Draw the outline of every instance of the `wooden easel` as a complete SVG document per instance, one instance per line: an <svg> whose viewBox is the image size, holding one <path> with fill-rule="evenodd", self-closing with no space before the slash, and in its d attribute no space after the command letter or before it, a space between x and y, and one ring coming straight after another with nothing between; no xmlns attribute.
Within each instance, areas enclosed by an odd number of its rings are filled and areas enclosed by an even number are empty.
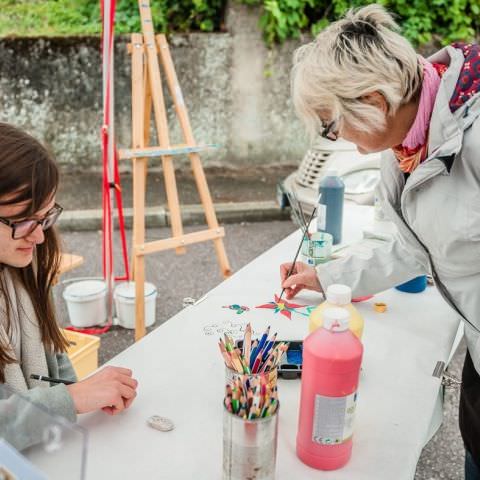
<svg viewBox="0 0 480 480"><path fill-rule="evenodd" d="M205 175L198 152L205 148L197 145L194 138L188 115L165 35L154 35L153 25L149 0L139 0L139 4L143 34L132 34L129 49L132 59L132 150L120 150L120 159L132 158L133 164L133 270L136 295L136 316L135 337L137 341L145 335L145 307L144 303L145 255L175 248L177 254L184 254L186 245L212 240L214 245L222 273L226 277L231 274L229 263L223 243L224 229L219 227ZM147 161L148 157L161 157L173 237L150 242L145 242L145 204ZM173 161L173 156L178 154L188 154L199 194L205 213L208 229L184 235ZM160 69L158 59L159 55L183 135L185 144L171 146L170 141L167 117L163 94ZM159 146L149 147L151 114L152 104Z"/></svg>

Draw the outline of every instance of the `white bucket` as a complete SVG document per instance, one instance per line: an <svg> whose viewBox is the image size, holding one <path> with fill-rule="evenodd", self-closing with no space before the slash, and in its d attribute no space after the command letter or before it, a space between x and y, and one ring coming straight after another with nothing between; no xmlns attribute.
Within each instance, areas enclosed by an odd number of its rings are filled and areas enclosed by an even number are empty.
<svg viewBox="0 0 480 480"><path fill-rule="evenodd" d="M63 297L66 301L70 322L73 326L81 328L104 324L107 320L106 299L107 288L104 281L96 280L86 280L73 283L66 287L63 293Z"/></svg>
<svg viewBox="0 0 480 480"><path fill-rule="evenodd" d="M135 327L135 282L126 282L118 285L114 291L114 297L117 316L119 325L125 328L134 329ZM145 304L145 326L148 327L155 323L155 318L157 291L156 287L152 283L145 282L144 292Z"/></svg>

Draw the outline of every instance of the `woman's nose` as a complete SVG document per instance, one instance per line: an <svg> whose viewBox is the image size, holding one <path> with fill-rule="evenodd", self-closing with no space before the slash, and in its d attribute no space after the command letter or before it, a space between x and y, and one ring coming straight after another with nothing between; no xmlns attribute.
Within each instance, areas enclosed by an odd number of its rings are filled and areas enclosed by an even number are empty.
<svg viewBox="0 0 480 480"><path fill-rule="evenodd" d="M32 242L36 244L41 244L44 242L45 238L43 228L42 230L41 225L37 225L37 227L33 230L31 234L28 235L27 239Z"/></svg>

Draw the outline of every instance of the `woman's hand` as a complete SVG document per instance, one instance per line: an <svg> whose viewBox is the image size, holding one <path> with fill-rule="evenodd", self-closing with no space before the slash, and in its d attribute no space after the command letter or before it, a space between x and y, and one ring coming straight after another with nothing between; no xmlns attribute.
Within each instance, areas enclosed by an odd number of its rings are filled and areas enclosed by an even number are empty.
<svg viewBox="0 0 480 480"><path fill-rule="evenodd" d="M287 278L289 272L292 265L292 263L285 263L280 266L280 271L282 286L285 290L287 299L291 299L303 289L313 290L319 292L323 291L319 281L314 267L305 264L301 262L295 262L295 266L291 275Z"/></svg>
<svg viewBox="0 0 480 480"><path fill-rule="evenodd" d="M110 415L114 415L122 411L130 406L136 396L136 390L138 383L132 376L132 371L128 369L118 367L108 366L84 380L78 382L67 386L74 403L77 413L87 413L101 409Z"/></svg>

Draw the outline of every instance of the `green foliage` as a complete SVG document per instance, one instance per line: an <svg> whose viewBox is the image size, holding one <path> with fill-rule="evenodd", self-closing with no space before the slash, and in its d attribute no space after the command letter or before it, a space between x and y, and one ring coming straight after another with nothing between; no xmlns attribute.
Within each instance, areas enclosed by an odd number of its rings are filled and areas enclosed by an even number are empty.
<svg viewBox="0 0 480 480"><path fill-rule="evenodd" d="M405 35L416 43L424 43L432 40L432 34L440 36L445 44L457 40L470 40L480 33L480 0L448 0L416 1L411 4L404 0L392 0L383 3L390 8L398 13Z"/></svg>
<svg viewBox="0 0 480 480"><path fill-rule="evenodd" d="M434 36L446 44L456 40L471 40L480 34L480 0L376 0L396 15L404 34L416 45L429 42ZM244 4L263 6L259 25L263 31L266 42L270 45L276 42L282 42L288 38L297 38L307 27L315 35L350 8L364 6L374 2L365 0L240 0Z"/></svg>
<svg viewBox="0 0 480 480"><path fill-rule="evenodd" d="M265 0L263 4L264 12L260 19L260 25L264 33L265 39L270 45L275 41L283 41L288 38L297 38L303 29L308 26L309 20L305 11L305 6L313 6L314 0Z"/></svg>
<svg viewBox="0 0 480 480"><path fill-rule="evenodd" d="M99 34L101 29L99 0L0 0L0 35L56 35ZM396 15L405 35L416 45L428 42L434 37L446 43L456 40L469 40L480 34L480 0L377 0ZM301 33L309 30L315 35L348 9L372 3L366 0L231 0L254 6L261 6L260 26L268 45L291 38L297 38ZM208 32L221 30L227 0L150 0L156 32L199 30ZM140 21L137 0L117 0L116 33L129 33L140 30Z"/></svg>
<svg viewBox="0 0 480 480"><path fill-rule="evenodd" d="M99 27L90 21L95 14L89 7L89 2L83 2L76 0L69 0L59 1L53 0L41 1L35 0L31 1L27 0L0 0L0 35L10 35L25 36L38 34L47 35L62 35L80 32L87 34L98 32ZM96 15L99 19L99 11Z"/></svg>
<svg viewBox="0 0 480 480"><path fill-rule="evenodd" d="M70 35L97 34L101 32L100 0L0 0L0 35L32 36L53 35ZM199 30L208 32L220 30L226 0L151 0L151 10L156 32ZM116 33L128 33L140 31L140 18L137 0L116 0L116 22L115 29Z"/></svg>

